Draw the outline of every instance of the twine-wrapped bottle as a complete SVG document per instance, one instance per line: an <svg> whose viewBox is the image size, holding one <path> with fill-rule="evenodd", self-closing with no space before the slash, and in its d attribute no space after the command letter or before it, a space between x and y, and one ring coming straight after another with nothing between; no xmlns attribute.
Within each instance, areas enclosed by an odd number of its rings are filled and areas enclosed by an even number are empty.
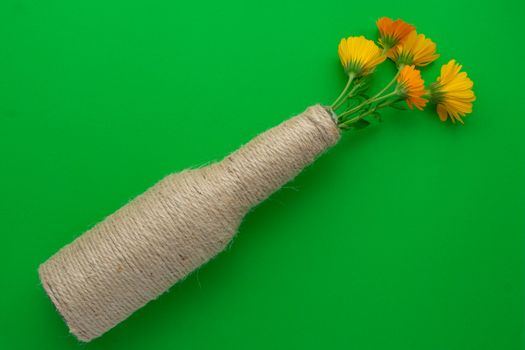
<svg viewBox="0 0 525 350"><path fill-rule="evenodd" d="M103 334L150 301L156 298L178 281L222 251L236 232L241 221L249 209L256 205L297 175L302 169L339 140L340 133L330 112L317 105L260 135L221 161L205 167L169 175L141 195L63 248L39 267L39 275L44 288L74 335L81 341L89 341Z"/></svg>

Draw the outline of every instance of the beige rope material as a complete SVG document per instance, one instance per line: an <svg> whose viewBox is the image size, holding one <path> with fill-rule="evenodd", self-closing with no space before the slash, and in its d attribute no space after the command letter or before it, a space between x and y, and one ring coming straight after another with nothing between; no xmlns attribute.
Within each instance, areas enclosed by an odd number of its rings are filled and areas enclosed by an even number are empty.
<svg viewBox="0 0 525 350"><path fill-rule="evenodd" d="M202 168L189 170L168 176L97 225L60 250L38 268L43 287L73 333L79 340L87 342L105 333L150 301L156 298L177 282L222 251L235 234L242 219L249 209L256 205L293 178L306 166L340 139L340 133L330 113L323 107L317 105L261 134L222 161Z"/></svg>

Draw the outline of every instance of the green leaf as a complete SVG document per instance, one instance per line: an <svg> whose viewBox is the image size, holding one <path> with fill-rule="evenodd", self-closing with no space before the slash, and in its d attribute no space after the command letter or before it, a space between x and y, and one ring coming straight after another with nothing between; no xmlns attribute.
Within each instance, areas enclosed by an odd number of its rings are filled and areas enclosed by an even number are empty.
<svg viewBox="0 0 525 350"><path fill-rule="evenodd" d="M373 113L370 116L370 117L375 119L378 122L382 122L382 118L381 114L377 111Z"/></svg>
<svg viewBox="0 0 525 350"><path fill-rule="evenodd" d="M401 102L400 100L400 102L390 105L389 106L389 107L399 110L407 110L408 108L406 104L400 104Z"/></svg>
<svg viewBox="0 0 525 350"><path fill-rule="evenodd" d="M364 119L360 119L350 125L350 127L354 129L359 130L363 129L371 125L372 124L368 121Z"/></svg>
<svg viewBox="0 0 525 350"><path fill-rule="evenodd" d="M352 98L353 102L356 102L356 105L360 104L366 100L366 98L362 96L358 95Z"/></svg>
<svg viewBox="0 0 525 350"><path fill-rule="evenodd" d="M351 98L346 101L346 108L347 110L355 107L360 104L363 100L359 98L356 96Z"/></svg>
<svg viewBox="0 0 525 350"><path fill-rule="evenodd" d="M360 110L360 112L365 112L369 111L371 108L375 108L370 104L366 105L364 105ZM359 113L361 114L363 113Z"/></svg>

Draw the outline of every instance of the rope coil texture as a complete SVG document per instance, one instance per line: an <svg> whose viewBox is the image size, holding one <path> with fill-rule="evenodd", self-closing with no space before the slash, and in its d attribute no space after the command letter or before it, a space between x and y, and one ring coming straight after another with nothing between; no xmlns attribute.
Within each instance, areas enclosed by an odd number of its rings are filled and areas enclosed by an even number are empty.
<svg viewBox="0 0 525 350"><path fill-rule="evenodd" d="M318 156L337 142L341 136L330 113L318 104L298 115L263 133L221 161L202 168L188 170L167 176L148 190L60 250L39 267L39 274L43 287L73 333L79 340L87 342L105 333L150 301L156 298L178 281L222 251L235 234L240 223L247 211L292 179Z"/></svg>

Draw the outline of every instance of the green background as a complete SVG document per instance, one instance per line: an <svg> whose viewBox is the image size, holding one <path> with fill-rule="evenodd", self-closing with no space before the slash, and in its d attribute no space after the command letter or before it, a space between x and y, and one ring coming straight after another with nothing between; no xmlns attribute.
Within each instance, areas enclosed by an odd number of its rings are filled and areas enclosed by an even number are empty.
<svg viewBox="0 0 525 350"><path fill-rule="evenodd" d="M228 2L117 0L68 1L4 0L0 4L0 202L1 228L0 349L291 349L522 349L524 345L525 125L521 3L514 1L473 2L467 1L421 2L417 7L397 2L312 1ZM440 122L432 107L424 112L390 110L384 114L384 123L349 135L311 167L248 215L230 249L101 338L82 346L69 332L40 286L36 267L68 242L170 172L218 160L259 133L315 103L329 103L337 96L345 81L337 56L337 44L342 36L361 34L376 38L375 19L384 15L407 20L436 42L442 57L422 73L427 82L434 80L442 64L455 57L474 80L478 100L464 127ZM395 71L390 63L379 68L372 90L377 91Z"/></svg>

